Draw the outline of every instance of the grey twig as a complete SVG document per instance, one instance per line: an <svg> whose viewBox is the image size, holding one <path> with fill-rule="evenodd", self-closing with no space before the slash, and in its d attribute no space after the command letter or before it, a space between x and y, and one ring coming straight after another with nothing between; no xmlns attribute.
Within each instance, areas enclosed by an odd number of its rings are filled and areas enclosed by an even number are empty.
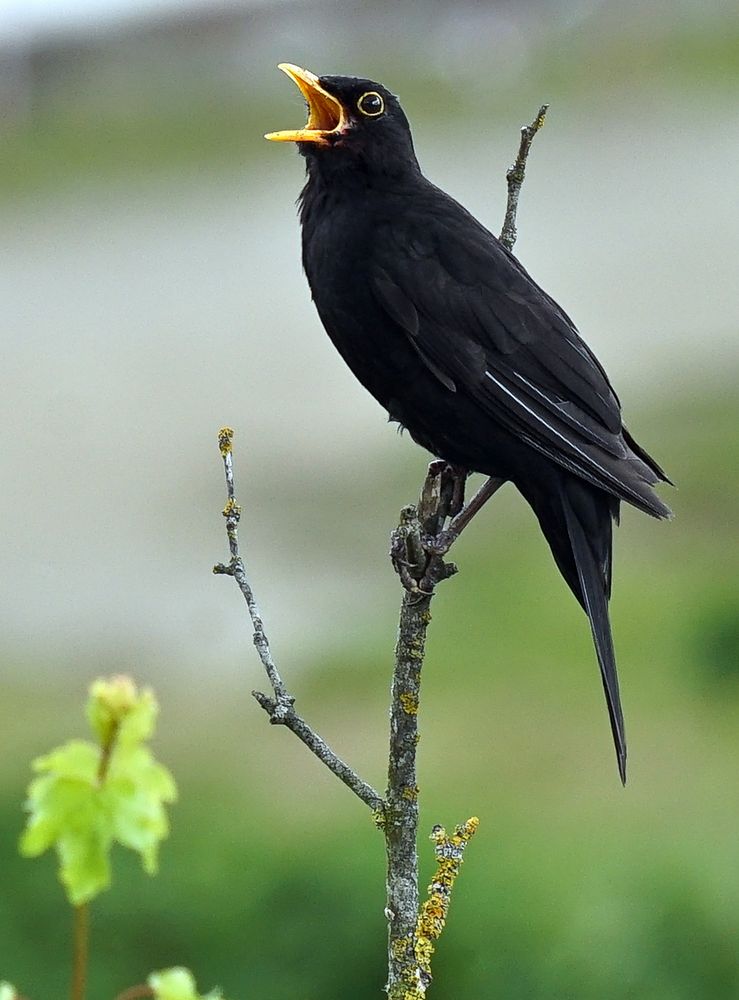
<svg viewBox="0 0 739 1000"><path fill-rule="evenodd" d="M294 698L287 690L275 664L262 619L250 585L239 549L238 528L241 511L235 496L232 456L233 429L225 427L218 434L219 446L223 460L227 489L227 501L223 510L231 557L229 564L218 563L213 569L213 573L233 576L246 602L254 631L253 640L274 695L270 697L256 690L251 693L267 714L272 724L283 725L294 733L315 756L381 818L384 814L385 805L381 796L348 765L336 755L326 743L294 709Z"/></svg>
<svg viewBox="0 0 739 1000"><path fill-rule="evenodd" d="M521 128L521 139L518 154L514 163L508 170L506 175L508 191L507 205L504 222L499 241L511 252L517 237L516 218L519 195L524 180L526 163L532 142L535 136L544 124L549 105L544 104L531 124Z"/></svg>

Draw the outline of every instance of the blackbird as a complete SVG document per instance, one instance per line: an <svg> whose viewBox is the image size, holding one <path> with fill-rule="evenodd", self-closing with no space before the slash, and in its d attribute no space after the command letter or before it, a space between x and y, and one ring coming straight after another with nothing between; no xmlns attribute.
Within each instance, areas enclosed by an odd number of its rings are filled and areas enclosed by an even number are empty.
<svg viewBox="0 0 739 1000"><path fill-rule="evenodd" d="M611 589L612 528L622 500L655 517L664 519L672 513L651 488L657 481L670 482L661 468L633 439L622 423L620 404L604 370L563 309L539 287L512 253L462 206L423 176L416 157L409 124L397 98L380 84L367 79L315 75L290 63L279 65L303 93L308 109L308 123L299 130L268 133L268 140L295 142L306 160L307 181L299 198L303 264L315 305L327 333L354 375L418 444L454 466L512 482L534 510L560 572L589 618L606 698L621 780L626 783L626 743L608 608Z"/></svg>

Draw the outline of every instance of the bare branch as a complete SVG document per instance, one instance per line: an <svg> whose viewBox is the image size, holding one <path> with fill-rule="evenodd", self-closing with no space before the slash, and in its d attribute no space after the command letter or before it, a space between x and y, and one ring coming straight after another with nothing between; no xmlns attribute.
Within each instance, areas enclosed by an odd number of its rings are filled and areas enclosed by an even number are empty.
<svg viewBox="0 0 739 1000"><path fill-rule="evenodd" d="M223 461L227 487L227 501L223 511L231 556L231 563L227 566L221 563L214 566L213 573L231 575L236 581L246 601L254 630L253 641L266 672L271 686L280 705L290 701L284 685L273 660L269 643L264 627L263 621L247 578L243 562L239 553L238 531L241 509L235 497L232 457L232 444L234 432L231 428L225 427L219 431L218 440Z"/></svg>
<svg viewBox="0 0 739 1000"><path fill-rule="evenodd" d="M544 104L531 124L521 128L521 139L518 154L514 163L508 170L506 175L508 190L507 205L504 222L499 241L511 252L517 239L516 218L520 191L524 180L526 163L532 142L536 134L543 126L549 105Z"/></svg>
<svg viewBox="0 0 739 1000"><path fill-rule="evenodd" d="M431 960L435 946L444 928L450 903L452 890L462 864L466 847L479 825L478 817L472 817L463 824L458 825L450 837L442 826L435 826L429 838L434 841L437 869L428 888L428 897L421 908L414 934L414 954L417 964L413 984L416 990L414 997L423 998L431 981Z"/></svg>
<svg viewBox="0 0 739 1000"><path fill-rule="evenodd" d="M246 602L254 631L253 640L274 694L273 698L255 690L251 693L269 716L271 723L285 726L293 732L315 756L367 805L374 811L378 819L382 817L385 805L381 796L334 753L322 738L294 710L294 697L289 694L275 664L262 619L239 551L238 528L241 511L235 496L232 456L233 429L226 427L221 429L218 436L219 446L223 460L227 489L227 501L223 511L231 556L229 565L221 563L214 566L213 573L233 576Z"/></svg>
<svg viewBox="0 0 739 1000"><path fill-rule="evenodd" d="M295 734L314 755L367 805L375 814L378 822L384 822L385 803L379 794L367 783L359 777L353 769L337 756L325 742L292 708L292 698L287 709L277 701L266 696L262 692L252 691L253 696L269 716L271 723L283 725Z"/></svg>
<svg viewBox="0 0 739 1000"><path fill-rule="evenodd" d="M391 554L405 588L401 605L391 697L389 766L384 829L387 855L388 981L387 990L390 1000L405 998L407 985L415 975L418 964L415 955L414 938L419 906L417 842L418 818L416 759L421 673L425 655L426 632L431 619L430 606L436 584L456 572L456 567L443 561L438 551L426 543L442 533L446 519L459 505L459 472L443 462L434 462L430 465L417 507L405 507L392 539Z"/></svg>

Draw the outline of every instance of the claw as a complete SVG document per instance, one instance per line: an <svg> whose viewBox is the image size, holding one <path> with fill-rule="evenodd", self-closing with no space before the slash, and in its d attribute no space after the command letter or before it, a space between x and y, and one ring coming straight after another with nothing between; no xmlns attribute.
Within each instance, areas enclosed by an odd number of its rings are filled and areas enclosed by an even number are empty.
<svg viewBox="0 0 739 1000"><path fill-rule="evenodd" d="M457 537L456 533L446 530L442 530L436 535L423 537L423 549L428 555L439 556L444 556L449 550Z"/></svg>

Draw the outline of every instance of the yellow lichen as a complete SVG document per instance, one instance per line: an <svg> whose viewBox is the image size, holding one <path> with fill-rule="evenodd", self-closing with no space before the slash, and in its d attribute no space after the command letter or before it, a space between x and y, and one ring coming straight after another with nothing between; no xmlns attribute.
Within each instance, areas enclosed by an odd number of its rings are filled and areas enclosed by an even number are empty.
<svg viewBox="0 0 739 1000"><path fill-rule="evenodd" d="M241 513L241 508L234 498L229 498L226 503L223 509L223 513L224 517L237 516Z"/></svg>
<svg viewBox="0 0 739 1000"><path fill-rule="evenodd" d="M403 788L402 794L404 798L408 801L413 802L417 801L419 790L418 786L407 786Z"/></svg>
<svg viewBox="0 0 739 1000"><path fill-rule="evenodd" d="M396 960L402 960L408 953L412 943L411 935L408 935L394 940L391 945L393 956Z"/></svg>
<svg viewBox="0 0 739 1000"><path fill-rule="evenodd" d="M233 438L235 433L233 429L229 427L222 427L218 433L218 441L221 454L224 457L231 452Z"/></svg>
<svg viewBox="0 0 739 1000"><path fill-rule="evenodd" d="M458 826L450 837L442 826L435 827L430 837L436 845L437 870L428 889L428 898L421 906L414 937L414 954L419 969L429 977L432 956L435 948L434 942L439 938L444 928L449 906L452 887L461 867L465 847L480 825L477 817L472 817L465 823Z"/></svg>
<svg viewBox="0 0 739 1000"><path fill-rule="evenodd" d="M418 713L418 697L416 693L405 692L400 694L399 699L402 707L406 714L415 715Z"/></svg>
<svg viewBox="0 0 739 1000"><path fill-rule="evenodd" d="M372 810L372 815L375 826L381 830L385 830L387 823L387 816L384 807L380 806Z"/></svg>

